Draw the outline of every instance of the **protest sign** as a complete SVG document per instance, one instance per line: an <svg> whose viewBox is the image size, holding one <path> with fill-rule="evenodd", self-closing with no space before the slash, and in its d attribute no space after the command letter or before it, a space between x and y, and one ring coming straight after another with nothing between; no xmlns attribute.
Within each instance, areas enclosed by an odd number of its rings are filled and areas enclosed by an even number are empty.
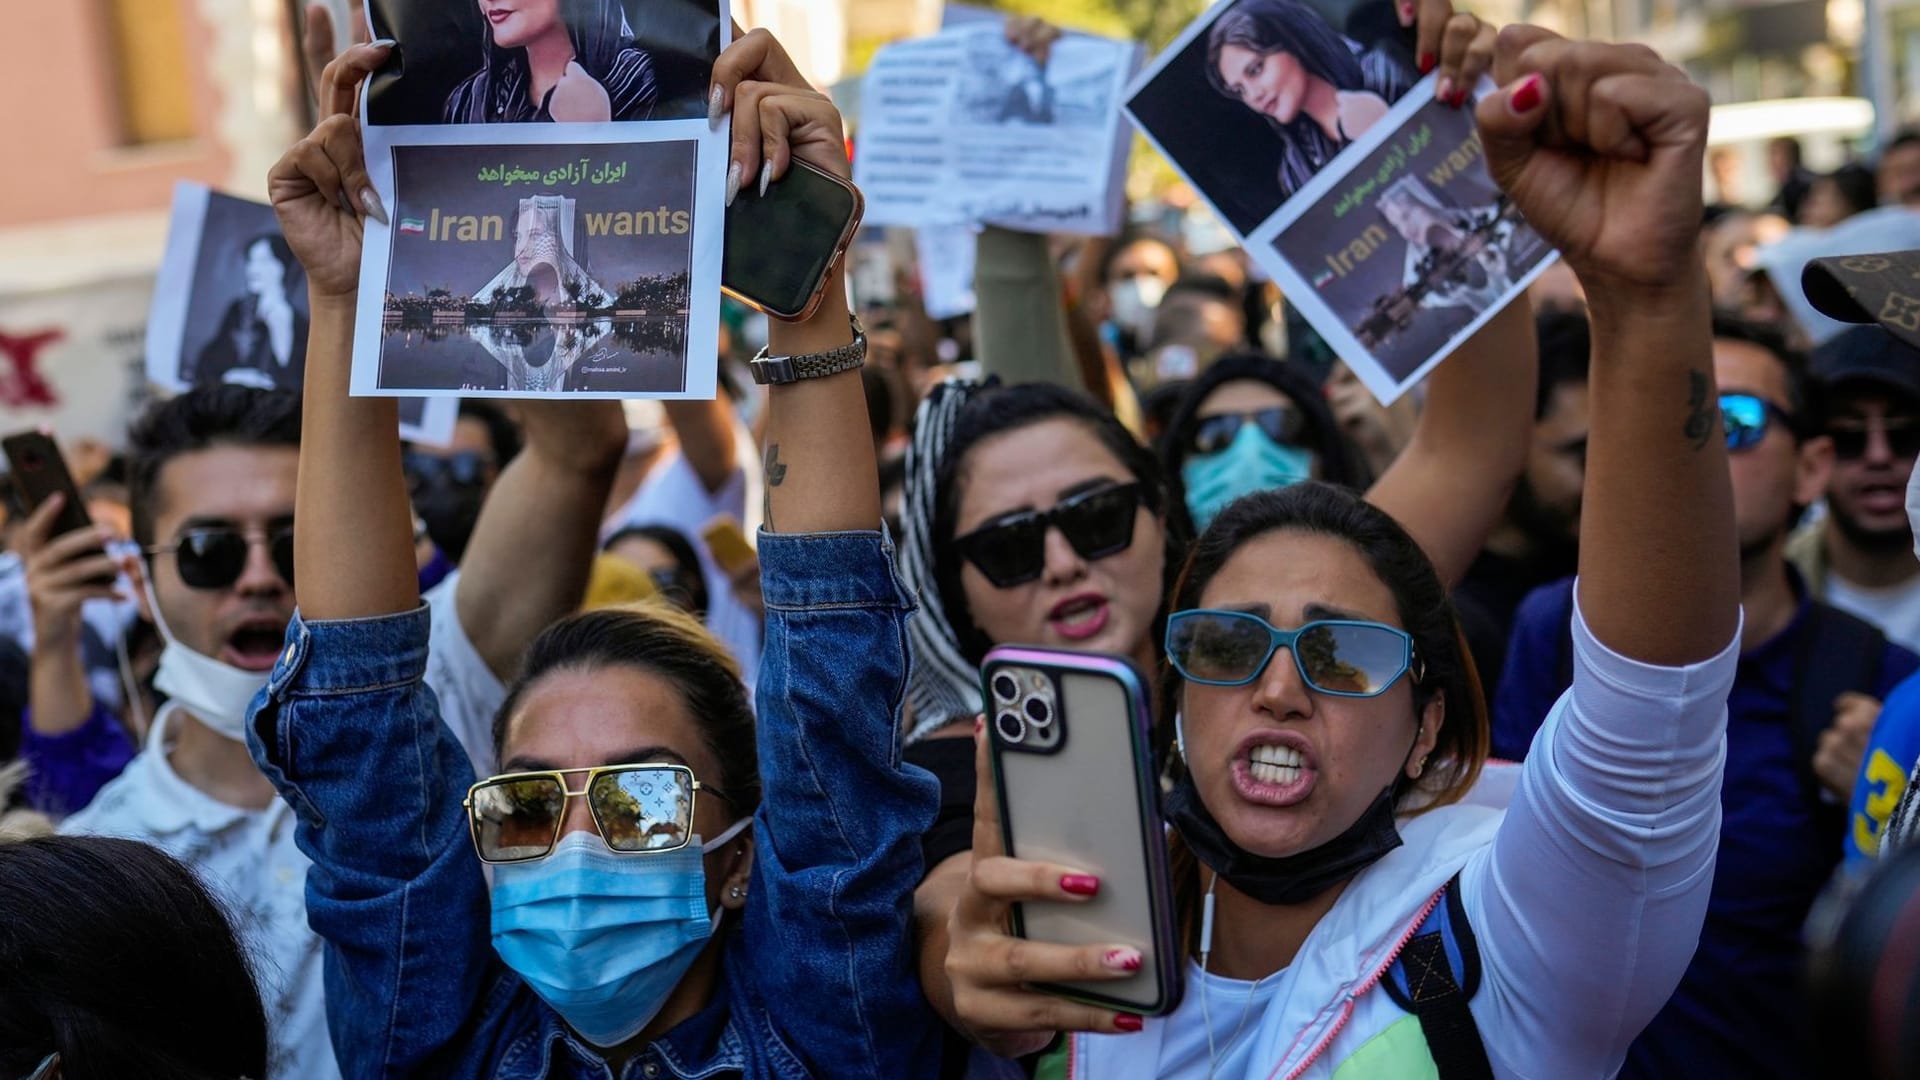
<svg viewBox="0 0 1920 1080"><path fill-rule="evenodd" d="M1330 168L1311 178L1251 240L1254 252L1291 302L1384 404L1413 385L1522 291L1556 257L1553 248L1526 223L1488 174L1472 111L1474 99L1495 89L1487 80L1462 108L1434 101L1430 82L1421 84Z"/></svg>
<svg viewBox="0 0 1920 1080"><path fill-rule="evenodd" d="M271 206L212 191L204 185L183 182L175 187L167 243L157 275L145 336L145 365L148 382L173 394L199 386L234 385L299 392L303 387L309 320L308 295L304 272L285 242ZM449 440L458 417L456 399L421 400L402 408L402 437L441 445Z"/></svg>
<svg viewBox="0 0 1920 1080"><path fill-rule="evenodd" d="M374 33L399 41L396 57L367 84L365 136L370 177L389 213L389 224L367 221L352 386L355 394L710 398L715 394L727 131L705 120L709 74L731 26L724 0L585 0L567 4L445 4L419 0L368 0Z"/></svg>
<svg viewBox="0 0 1920 1080"><path fill-rule="evenodd" d="M1127 114L1249 249L1256 263L1384 404L1406 390L1518 294L1552 260L1553 252L1511 208L1488 176L1472 119L1473 103L1489 82L1456 109L1433 100L1434 75L1421 80L1411 63L1412 29L1401 26L1388 0L1223 0L1189 26L1128 88Z"/></svg>
<svg viewBox="0 0 1920 1080"><path fill-rule="evenodd" d="M889 45L876 55L862 88L854 179L866 198L867 223L910 226L996 225L1016 230L1106 235L1119 231L1124 204L1124 169L1131 140L1115 106L1141 57L1137 45L1071 32L1053 43L1044 64L1008 43L1001 23L968 21L929 37Z"/></svg>

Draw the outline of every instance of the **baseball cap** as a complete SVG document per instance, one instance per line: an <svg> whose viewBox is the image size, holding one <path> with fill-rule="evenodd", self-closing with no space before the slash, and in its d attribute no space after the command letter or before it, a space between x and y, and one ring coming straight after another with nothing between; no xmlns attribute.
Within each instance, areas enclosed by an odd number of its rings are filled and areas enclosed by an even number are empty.
<svg viewBox="0 0 1920 1080"><path fill-rule="evenodd" d="M1813 351L1810 365L1811 373L1826 387L1868 382L1893 390L1920 403L1920 349L1877 325L1851 326Z"/></svg>

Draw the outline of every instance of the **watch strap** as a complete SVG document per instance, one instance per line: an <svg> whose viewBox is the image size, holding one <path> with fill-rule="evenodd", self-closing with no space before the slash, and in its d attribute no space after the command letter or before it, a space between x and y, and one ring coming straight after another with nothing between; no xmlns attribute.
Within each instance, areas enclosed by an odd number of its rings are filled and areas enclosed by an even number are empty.
<svg viewBox="0 0 1920 1080"><path fill-rule="evenodd" d="M756 383L764 385L779 385L810 379L826 377L863 366L867 352L867 340L858 318L849 316L855 338L851 343L825 352L788 356L773 356L765 346L749 363L749 369Z"/></svg>

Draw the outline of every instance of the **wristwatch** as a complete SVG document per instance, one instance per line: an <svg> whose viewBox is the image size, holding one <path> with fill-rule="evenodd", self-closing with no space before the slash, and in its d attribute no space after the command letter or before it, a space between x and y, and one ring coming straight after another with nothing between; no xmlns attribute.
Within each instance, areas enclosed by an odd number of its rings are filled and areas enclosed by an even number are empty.
<svg viewBox="0 0 1920 1080"><path fill-rule="evenodd" d="M807 379L821 378L864 366L867 350L867 340L858 316L848 316L855 338L850 344L825 352L792 356L772 356L764 346L748 365L755 382L762 385L783 385Z"/></svg>

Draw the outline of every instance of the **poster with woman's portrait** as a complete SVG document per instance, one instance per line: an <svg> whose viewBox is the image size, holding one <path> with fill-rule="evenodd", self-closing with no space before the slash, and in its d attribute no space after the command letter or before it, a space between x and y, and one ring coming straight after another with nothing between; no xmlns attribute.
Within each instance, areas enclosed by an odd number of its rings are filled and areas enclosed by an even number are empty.
<svg viewBox="0 0 1920 1080"><path fill-rule="evenodd" d="M1413 31L1400 25L1391 0L1222 0L1196 21L1131 84L1126 109L1132 120L1242 239L1250 235L1316 174L1367 133L1420 80L1413 59Z"/></svg>
<svg viewBox="0 0 1920 1080"><path fill-rule="evenodd" d="M149 383L174 394L198 387L228 385L299 392L303 388L309 314L305 272L286 246L271 206L212 191L203 185L181 182L175 189L167 245L155 282L155 294L146 329L146 370ZM413 441L441 444L449 440L457 418L457 401L423 399L417 408L403 411L402 434Z"/></svg>
<svg viewBox="0 0 1920 1080"><path fill-rule="evenodd" d="M728 131L706 121L711 67L730 38L726 0L366 0L373 33L399 42L390 61L366 84L364 130L370 179L388 211L389 223L367 222L356 333L353 393L399 396L459 393L484 396L712 397L716 390L718 312Z"/></svg>
<svg viewBox="0 0 1920 1080"><path fill-rule="evenodd" d="M1524 289L1554 259L1555 251L1526 223L1489 176L1473 118L1473 102L1494 88L1487 80L1462 108L1436 103L1425 86L1401 101L1374 135L1357 144L1352 158L1312 179L1252 240L1252 248L1292 303L1382 402L1389 402L1418 381Z"/></svg>

